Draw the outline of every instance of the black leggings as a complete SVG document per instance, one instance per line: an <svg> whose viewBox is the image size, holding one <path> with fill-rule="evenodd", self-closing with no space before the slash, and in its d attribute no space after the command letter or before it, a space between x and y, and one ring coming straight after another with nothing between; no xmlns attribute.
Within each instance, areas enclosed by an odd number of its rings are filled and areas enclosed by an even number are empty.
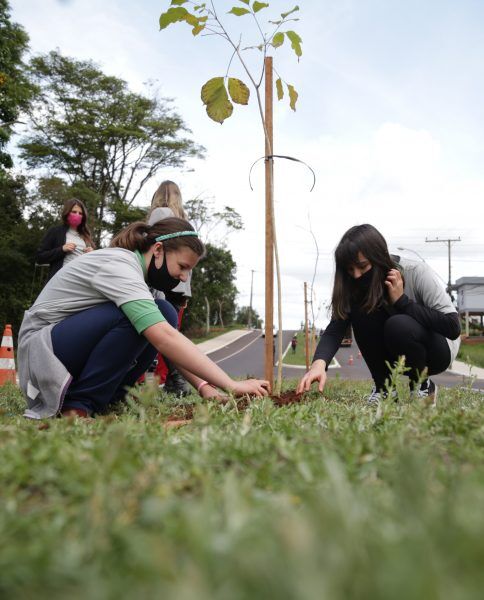
<svg viewBox="0 0 484 600"><path fill-rule="evenodd" d="M385 389L385 380L391 375L385 361L393 365L399 356L405 356L405 365L411 369L407 373L412 382L417 382L426 367L428 375L437 374L447 369L451 361L450 349L446 338L442 335L425 328L409 315L399 314L390 316L385 310L381 309L369 314L365 314L361 312L352 313L351 318L355 339L367 364L378 390Z"/></svg>

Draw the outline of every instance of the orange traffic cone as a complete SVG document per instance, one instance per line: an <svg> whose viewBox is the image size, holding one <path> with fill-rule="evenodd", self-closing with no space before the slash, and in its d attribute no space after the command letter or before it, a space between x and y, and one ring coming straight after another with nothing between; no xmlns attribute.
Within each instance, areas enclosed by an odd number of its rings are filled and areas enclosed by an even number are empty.
<svg viewBox="0 0 484 600"><path fill-rule="evenodd" d="M12 326L8 324L5 326L0 351L0 386L1 386L8 382L16 383L16 373L13 347Z"/></svg>
<svg viewBox="0 0 484 600"><path fill-rule="evenodd" d="M348 365L352 366L354 362L353 355L350 355L348 361Z"/></svg>

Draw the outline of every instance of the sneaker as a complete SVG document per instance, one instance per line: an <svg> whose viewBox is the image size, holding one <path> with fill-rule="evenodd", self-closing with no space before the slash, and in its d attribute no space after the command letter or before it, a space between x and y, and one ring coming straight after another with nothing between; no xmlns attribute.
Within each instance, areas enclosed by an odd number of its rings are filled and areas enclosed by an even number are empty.
<svg viewBox="0 0 484 600"><path fill-rule="evenodd" d="M164 392L174 394L179 397L183 397L188 396L191 392L188 384L184 378L179 372L178 370L174 369L168 373L165 383L164 388Z"/></svg>
<svg viewBox="0 0 484 600"><path fill-rule="evenodd" d="M377 390L376 387L373 387L372 391L366 398L367 404L371 406L377 406L381 400L386 400L389 396L388 392L384 390ZM398 398L397 391L392 389L390 396L391 400L397 402Z"/></svg>
<svg viewBox="0 0 484 600"><path fill-rule="evenodd" d="M416 398L423 401L426 405L435 406L437 397L438 387L430 378L427 378L421 385L420 389L414 392Z"/></svg>

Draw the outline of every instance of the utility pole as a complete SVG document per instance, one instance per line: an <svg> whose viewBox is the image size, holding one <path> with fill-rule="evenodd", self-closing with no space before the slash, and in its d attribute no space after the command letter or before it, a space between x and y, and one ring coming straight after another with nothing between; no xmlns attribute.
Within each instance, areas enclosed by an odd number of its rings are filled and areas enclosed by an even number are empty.
<svg viewBox="0 0 484 600"><path fill-rule="evenodd" d="M458 238L453 238L441 239L437 237L434 239L425 239L425 242L432 243L437 242L442 243L446 243L448 248L448 276L447 291L452 300L452 293L451 270L451 245L453 242L457 242L461 241L460 235Z"/></svg>
<svg viewBox="0 0 484 600"><path fill-rule="evenodd" d="M308 310L307 287L307 282L304 282L304 308L305 308L304 312L305 326L305 351L306 371L309 371L309 337L308 314Z"/></svg>
<svg viewBox="0 0 484 600"><path fill-rule="evenodd" d="M252 328L251 327L252 321L252 312L253 292L253 284L254 270L251 270L251 277L250 298L249 310L248 319L248 329Z"/></svg>

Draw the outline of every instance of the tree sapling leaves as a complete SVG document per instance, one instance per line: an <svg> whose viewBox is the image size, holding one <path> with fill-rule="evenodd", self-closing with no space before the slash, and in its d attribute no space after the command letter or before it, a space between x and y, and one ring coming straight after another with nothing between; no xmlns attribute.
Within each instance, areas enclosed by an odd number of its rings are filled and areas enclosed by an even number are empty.
<svg viewBox="0 0 484 600"><path fill-rule="evenodd" d="M264 8L268 7L269 5L268 3L258 2L257 0L253 3L252 8L255 14Z"/></svg>
<svg viewBox="0 0 484 600"><path fill-rule="evenodd" d="M208 17L206 16L202 17L198 17L189 12L182 6L178 6L174 7L170 7L166 12L161 14L159 20L160 30L162 30L174 23L183 21L192 26L192 34L196 35L205 28L205 23Z"/></svg>
<svg viewBox="0 0 484 600"><path fill-rule="evenodd" d="M271 42L274 48L280 47L284 42L284 33L280 32L277 32L273 37Z"/></svg>
<svg viewBox="0 0 484 600"><path fill-rule="evenodd" d="M248 87L245 83L238 79L234 78L228 78L228 90L232 101L238 104L247 105L250 95L250 91Z"/></svg>
<svg viewBox="0 0 484 600"><path fill-rule="evenodd" d="M284 96L284 92L281 78L279 77L276 81L276 89L278 100L282 100Z"/></svg>
<svg viewBox="0 0 484 600"><path fill-rule="evenodd" d="M292 85L288 84L287 85L290 102L290 106L293 111L296 111L296 103L298 98L298 94L294 87Z"/></svg>
<svg viewBox="0 0 484 600"><path fill-rule="evenodd" d="M285 13L281 13L281 17L284 19L286 19L286 17L297 11L299 11L299 6L296 5L294 8L289 11Z"/></svg>
<svg viewBox="0 0 484 600"><path fill-rule="evenodd" d="M186 3L188 1L186 0L172 0L171 2L171 6L180 6Z"/></svg>
<svg viewBox="0 0 484 600"><path fill-rule="evenodd" d="M232 7L230 11L228 11L228 14L233 14L236 16L241 16L245 14L250 14L250 10L242 7Z"/></svg>
<svg viewBox="0 0 484 600"><path fill-rule="evenodd" d="M291 42L291 46L295 52L295 53L298 58L302 56L302 50L301 46L302 40L300 36L295 32L291 30L285 32L286 36L288 37Z"/></svg>
<svg viewBox="0 0 484 600"><path fill-rule="evenodd" d="M211 119L222 124L226 118L230 117L233 111L233 106L228 97L227 91L224 84L224 77L217 77L209 80L202 86L201 93L201 98L206 107L206 112Z"/></svg>

